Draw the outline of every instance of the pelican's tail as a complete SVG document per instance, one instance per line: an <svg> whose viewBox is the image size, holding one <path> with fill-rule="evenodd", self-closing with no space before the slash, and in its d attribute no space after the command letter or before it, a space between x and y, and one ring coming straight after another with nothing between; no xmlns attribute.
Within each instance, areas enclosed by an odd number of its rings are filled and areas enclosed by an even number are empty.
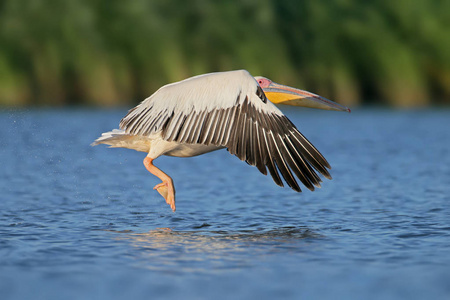
<svg viewBox="0 0 450 300"><path fill-rule="evenodd" d="M104 144L108 145L112 148L126 148L144 152L149 152L150 146L150 142L147 138L143 136L139 136L125 133L124 130L115 129L108 132L102 133L102 136L96 139L90 146L95 146L100 144Z"/></svg>
<svg viewBox="0 0 450 300"><path fill-rule="evenodd" d="M115 130L103 133L102 132L102 136L96 139L91 145L91 146L95 146L101 144L106 144L111 146L112 147L121 147L117 145L130 138L130 135L126 134L123 130L113 129Z"/></svg>

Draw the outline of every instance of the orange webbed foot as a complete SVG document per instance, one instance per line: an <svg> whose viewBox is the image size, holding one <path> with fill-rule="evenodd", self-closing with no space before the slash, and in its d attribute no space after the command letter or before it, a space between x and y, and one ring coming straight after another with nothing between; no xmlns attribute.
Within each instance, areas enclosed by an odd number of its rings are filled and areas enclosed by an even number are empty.
<svg viewBox="0 0 450 300"><path fill-rule="evenodd" d="M153 189L156 189L166 201L166 202L171 208L175 213L176 208L175 203L175 191L172 183L166 182L162 182L154 187Z"/></svg>

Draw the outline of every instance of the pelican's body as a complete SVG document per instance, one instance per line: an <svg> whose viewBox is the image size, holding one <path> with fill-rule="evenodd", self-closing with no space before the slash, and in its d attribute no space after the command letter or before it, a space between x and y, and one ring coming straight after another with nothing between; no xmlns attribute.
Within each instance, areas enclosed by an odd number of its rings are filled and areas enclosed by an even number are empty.
<svg viewBox="0 0 450 300"><path fill-rule="evenodd" d="M94 142L98 144L102 143L110 145L111 148L126 148L148 153L151 158L155 159L162 155L178 157L190 157L199 155L224 148L223 146L210 145L181 143L174 141L168 141L163 139L160 132L146 136L134 135L126 134L125 130L118 130L116 129L110 132L103 133L101 137Z"/></svg>
<svg viewBox="0 0 450 300"><path fill-rule="evenodd" d="M113 147L127 148L148 153L143 163L150 172L160 178L163 182L155 187L164 197L173 210L175 210L175 191L171 178L153 165L152 161L162 155L185 157L195 156L223 148L251 165L255 165L263 174L267 174L267 168L277 184L283 186L278 170L290 187L297 191L301 190L291 171L311 190L320 185L321 180L314 170L318 171L327 178L331 178L327 170L330 166L323 156L317 150L296 128L280 110L267 99L280 103L336 110L348 110L347 108L312 93L279 85L263 77L253 77L245 70L204 74L164 86L129 112L120 122L120 129L105 133L92 144L107 144Z"/></svg>

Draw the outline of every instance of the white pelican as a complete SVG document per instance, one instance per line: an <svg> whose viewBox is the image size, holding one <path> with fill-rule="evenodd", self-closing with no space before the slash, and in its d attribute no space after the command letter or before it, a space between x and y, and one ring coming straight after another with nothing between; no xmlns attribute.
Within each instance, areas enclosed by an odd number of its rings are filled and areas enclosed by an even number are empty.
<svg viewBox="0 0 450 300"><path fill-rule="evenodd" d="M115 147L127 148L148 153L143 162L148 171L163 181L155 187L175 212L175 189L171 177L152 164L154 160L162 155L181 157L190 157L225 148L240 159L258 168L265 176L268 170L276 184L283 186L282 177L293 190L300 192L301 188L297 182L295 176L310 190L314 190L314 186L320 187L321 178L315 172L321 173L325 178L332 179L327 169L331 168L328 162L314 146L300 133L292 122L271 102L339 111L351 111L345 107L315 94L275 83L265 77L253 77L245 70L213 73L201 75L163 86L152 95L130 110L120 122L120 130L116 129L102 134L92 145L105 144Z"/></svg>

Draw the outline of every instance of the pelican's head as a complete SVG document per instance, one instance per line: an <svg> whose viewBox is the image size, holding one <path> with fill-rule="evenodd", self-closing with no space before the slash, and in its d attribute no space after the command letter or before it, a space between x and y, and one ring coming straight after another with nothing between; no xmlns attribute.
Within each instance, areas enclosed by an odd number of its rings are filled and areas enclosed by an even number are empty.
<svg viewBox="0 0 450 300"><path fill-rule="evenodd" d="M307 107L321 109L329 110L346 111L350 112L350 109L344 106L339 104L313 93L307 91L294 88L276 83L267 78L259 76L256 76L255 79L263 90L266 96L272 103L277 104L282 104Z"/></svg>

